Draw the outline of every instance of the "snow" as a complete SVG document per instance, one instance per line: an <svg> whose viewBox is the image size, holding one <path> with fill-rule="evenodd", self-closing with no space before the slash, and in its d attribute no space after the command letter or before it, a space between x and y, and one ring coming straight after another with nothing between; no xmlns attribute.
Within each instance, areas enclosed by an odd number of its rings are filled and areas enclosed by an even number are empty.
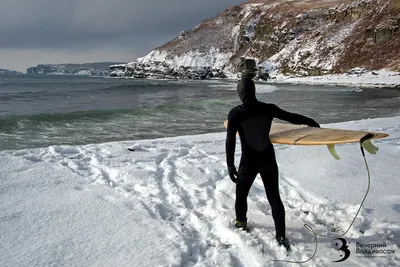
<svg viewBox="0 0 400 267"><path fill-rule="evenodd" d="M231 37L233 41L234 39L234 47L233 51L235 51L239 50L239 38L241 34L240 30L241 28L241 26L239 25L235 25L232 30Z"/></svg>
<svg viewBox="0 0 400 267"><path fill-rule="evenodd" d="M391 88L400 88L400 73L391 71L383 70L376 71L364 71L360 73L354 73L351 71L346 74L336 74L319 76L297 77L292 77L286 76L279 74L276 75L274 80L270 80L270 82L275 83L291 83L298 84L321 85L334 85L354 87L369 87L384 88L382 87Z"/></svg>
<svg viewBox="0 0 400 267"><path fill-rule="evenodd" d="M127 64L112 64L114 65L110 65L109 68L125 68Z"/></svg>
<svg viewBox="0 0 400 267"><path fill-rule="evenodd" d="M127 66L127 64L114 64L109 66L110 70L110 71L109 75L115 77L123 77L125 73L125 70Z"/></svg>
<svg viewBox="0 0 400 267"><path fill-rule="evenodd" d="M368 184L367 174L358 144L338 145L337 151L341 157L340 161L333 159L324 146L275 146L280 172L280 192L286 209L287 235L294 244L292 253L288 256L275 242L271 212L260 178L255 181L249 196L249 214L251 234L232 229L235 186L228 177L224 153L225 132L209 134L148 140L129 141L79 146L53 146L46 148L0 152L0 266L288 266L288 263L271 261L277 259L296 261L306 260L312 256L315 246L313 235L302 226L307 223L318 233L333 236L339 235L348 228L360 205ZM351 255L346 261L332 263L341 257L333 245L337 240L319 237L317 255L304 266L400 266L399 236L400 188L398 180L400 153L400 116L323 125L334 128L366 130L388 132L390 137L373 142L381 149L376 155L366 154L371 174L371 188L363 207L354 224L343 238L347 241ZM376 257L356 252L357 243L365 249L380 244L391 254L380 254ZM235 159L237 164L241 153L239 143Z"/></svg>
<svg viewBox="0 0 400 267"><path fill-rule="evenodd" d="M306 42L302 39L306 38L310 38L310 36L301 36L292 40L280 51L269 58L268 60L274 62L279 65L281 61L289 60L288 67L295 69L299 67L303 67L307 69L321 69L325 71L330 71L340 58L340 56L343 51L343 40L350 36L359 20L355 20L342 29L336 31L331 28L334 23L324 25L320 30L322 32L330 32L331 36L323 38L312 38ZM283 35L279 32L286 33L287 29L283 25L280 27L275 27L275 35L271 35L277 42L278 36ZM324 50L329 49L329 55L321 56L320 51ZM302 46L298 46L300 42L304 42ZM297 73L302 73L298 68ZM305 75L307 73L303 71Z"/></svg>
<svg viewBox="0 0 400 267"><path fill-rule="evenodd" d="M241 10L241 15L243 15L243 20L245 20L250 16L253 14L254 10L259 10L260 7L264 5L264 3L253 3L251 4L247 3L243 8L242 12Z"/></svg>
<svg viewBox="0 0 400 267"><path fill-rule="evenodd" d="M248 21L248 22L245 27L245 30L244 37L247 37L249 41L252 40L255 35L255 31L260 18L260 16L258 16Z"/></svg>
<svg viewBox="0 0 400 267"><path fill-rule="evenodd" d="M216 69L222 69L227 63L229 59L232 55L232 53L224 53L215 48L211 47L208 52L191 51L182 55L176 55L172 56L166 51L154 50L145 56L137 59L136 62L128 63L128 66L136 63L143 64L150 64L154 62L162 62L166 64L172 68L178 68L181 66L187 67L198 68L210 67Z"/></svg>
<svg viewBox="0 0 400 267"><path fill-rule="evenodd" d="M119 77L123 77L125 73L125 70L121 69L115 69L111 71L110 72L110 76Z"/></svg>
<svg viewBox="0 0 400 267"><path fill-rule="evenodd" d="M86 69L84 70L80 70L75 74L78 75L85 75L90 76L92 74L92 70L90 69Z"/></svg>

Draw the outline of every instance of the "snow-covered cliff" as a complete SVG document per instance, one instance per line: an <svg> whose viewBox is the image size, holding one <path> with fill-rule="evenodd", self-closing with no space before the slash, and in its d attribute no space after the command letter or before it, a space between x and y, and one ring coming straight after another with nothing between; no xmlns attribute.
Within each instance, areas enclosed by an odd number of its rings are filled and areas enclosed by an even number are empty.
<svg viewBox="0 0 400 267"><path fill-rule="evenodd" d="M264 79L275 72L304 76L346 72L353 68L358 67L374 70L385 69L400 71L400 36L399 32L400 20L400 0L260 0L256 0L232 7L222 12L215 18L204 21L189 31L180 33L175 39L155 49L145 56L123 66L116 68L111 72L113 76L171 78L196 78L200 79L213 78L237 77L241 70L244 58L252 58L256 60L259 69L257 76Z"/></svg>

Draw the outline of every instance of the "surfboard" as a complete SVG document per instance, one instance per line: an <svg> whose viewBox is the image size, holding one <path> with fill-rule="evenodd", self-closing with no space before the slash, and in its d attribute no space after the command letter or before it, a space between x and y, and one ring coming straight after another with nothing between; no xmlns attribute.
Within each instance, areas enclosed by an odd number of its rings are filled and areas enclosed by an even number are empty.
<svg viewBox="0 0 400 267"><path fill-rule="evenodd" d="M270 138L271 142L276 144L297 145L327 145L329 150L334 158L340 159L335 149L335 144L340 144L360 142L367 151L372 154L376 154L378 148L372 144L371 140L388 137L389 135L385 133L349 130L345 130L328 128L320 128L298 125L273 122L270 132ZM225 128L227 128L228 122L226 119L224 123Z"/></svg>

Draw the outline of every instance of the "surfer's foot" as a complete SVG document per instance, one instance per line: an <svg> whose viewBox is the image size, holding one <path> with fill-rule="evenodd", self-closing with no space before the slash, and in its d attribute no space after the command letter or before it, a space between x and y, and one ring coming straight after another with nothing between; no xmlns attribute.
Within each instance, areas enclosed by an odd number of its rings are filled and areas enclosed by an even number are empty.
<svg viewBox="0 0 400 267"><path fill-rule="evenodd" d="M279 245L285 247L288 252L292 251L291 250L290 244L289 243L287 239L283 237L279 237L279 239L277 236L276 240L277 239Z"/></svg>
<svg viewBox="0 0 400 267"><path fill-rule="evenodd" d="M247 223L245 220L244 222L236 220L235 224L235 228L241 229L245 231L249 230L247 228Z"/></svg>

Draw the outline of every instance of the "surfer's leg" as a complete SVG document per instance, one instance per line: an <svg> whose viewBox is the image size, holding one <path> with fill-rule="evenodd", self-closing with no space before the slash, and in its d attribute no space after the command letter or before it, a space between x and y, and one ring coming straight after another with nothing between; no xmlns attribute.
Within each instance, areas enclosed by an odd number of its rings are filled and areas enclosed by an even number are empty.
<svg viewBox="0 0 400 267"><path fill-rule="evenodd" d="M247 204L247 196L258 172L258 169L248 167L244 168L241 166L239 169L239 177L238 182L236 185L236 199L235 204L236 220L242 222L246 222L247 218L246 216L248 207Z"/></svg>
<svg viewBox="0 0 400 267"><path fill-rule="evenodd" d="M271 166L262 169L260 173L266 192L267 198L270 204L272 211L272 215L274 220L277 239L281 237L285 238L285 211L284 206L281 200L279 192L279 172L276 163Z"/></svg>

